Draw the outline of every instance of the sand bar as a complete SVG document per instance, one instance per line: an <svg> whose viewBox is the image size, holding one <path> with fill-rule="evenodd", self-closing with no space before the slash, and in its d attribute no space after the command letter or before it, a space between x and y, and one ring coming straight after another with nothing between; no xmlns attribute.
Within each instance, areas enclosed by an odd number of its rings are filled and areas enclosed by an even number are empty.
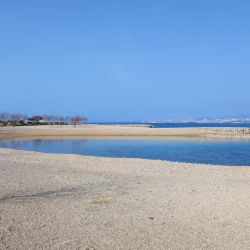
<svg viewBox="0 0 250 250"><path fill-rule="evenodd" d="M143 137L172 137L179 138L177 137L188 138L196 138L207 139L211 138L226 139L234 138L245 139L250 139L250 130L248 134L235 133L235 130L232 128L227 130L223 129L203 128L153 128L141 127L129 126L107 125L88 125L74 126L68 125L66 126L37 126L29 127L31 126L23 127L4 127L0 128L0 139L21 138L29 138L42 136L43 137L60 136L58 137L77 136L110 136L108 137L117 136L127 136L134 137L132 136Z"/></svg>

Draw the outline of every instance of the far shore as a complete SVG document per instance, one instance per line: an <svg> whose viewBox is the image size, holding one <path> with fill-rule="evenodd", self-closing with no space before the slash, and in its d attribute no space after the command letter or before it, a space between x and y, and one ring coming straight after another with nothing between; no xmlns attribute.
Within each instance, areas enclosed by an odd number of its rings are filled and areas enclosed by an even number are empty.
<svg viewBox="0 0 250 250"><path fill-rule="evenodd" d="M126 137L137 137L148 138L152 137L165 138L184 138L207 139L219 140L222 139L241 139L250 140L250 129L234 128L152 128L144 126L126 125L79 125L75 126L71 125L59 125L55 126L51 125L47 125L45 126L36 126L14 127L4 127L0 128L0 139L11 139L15 138L20 139L24 138L45 137Z"/></svg>

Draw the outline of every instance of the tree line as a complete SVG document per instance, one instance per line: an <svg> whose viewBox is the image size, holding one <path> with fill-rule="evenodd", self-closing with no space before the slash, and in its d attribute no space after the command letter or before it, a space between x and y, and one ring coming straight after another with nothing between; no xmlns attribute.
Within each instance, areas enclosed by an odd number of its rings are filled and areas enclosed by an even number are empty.
<svg viewBox="0 0 250 250"><path fill-rule="evenodd" d="M87 121L87 118L83 116L79 115L73 116L69 116L49 115L37 115L30 117L26 114L18 113L14 113L0 112L0 125L5 126L12 126L33 125L65 125L69 124L78 125L83 123Z"/></svg>

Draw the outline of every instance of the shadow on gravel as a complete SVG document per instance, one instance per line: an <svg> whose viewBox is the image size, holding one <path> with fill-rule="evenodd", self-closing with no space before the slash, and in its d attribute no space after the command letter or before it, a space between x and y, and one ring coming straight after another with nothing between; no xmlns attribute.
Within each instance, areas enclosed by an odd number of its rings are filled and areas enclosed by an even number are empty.
<svg viewBox="0 0 250 250"><path fill-rule="evenodd" d="M0 202L4 202L6 201L18 199L18 200L21 199L21 200L29 198L42 198L57 197L61 197L70 196L78 194L85 194L87 193L85 189L79 188L63 188L61 189L48 191L35 193L33 194L15 195L7 195L3 197L0 198Z"/></svg>

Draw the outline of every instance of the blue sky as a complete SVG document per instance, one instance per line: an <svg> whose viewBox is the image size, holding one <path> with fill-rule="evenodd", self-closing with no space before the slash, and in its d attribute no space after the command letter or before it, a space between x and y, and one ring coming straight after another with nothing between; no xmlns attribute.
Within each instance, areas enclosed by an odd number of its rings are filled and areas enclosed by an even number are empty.
<svg viewBox="0 0 250 250"><path fill-rule="evenodd" d="M84 114L91 120L103 120L107 121L176 118L177 119L250 115L250 0L211 0L207 1L183 0L84 0L74 1L56 0L28 1L11 0L0 2L0 111L23 112L30 114L58 114L65 115Z"/></svg>

